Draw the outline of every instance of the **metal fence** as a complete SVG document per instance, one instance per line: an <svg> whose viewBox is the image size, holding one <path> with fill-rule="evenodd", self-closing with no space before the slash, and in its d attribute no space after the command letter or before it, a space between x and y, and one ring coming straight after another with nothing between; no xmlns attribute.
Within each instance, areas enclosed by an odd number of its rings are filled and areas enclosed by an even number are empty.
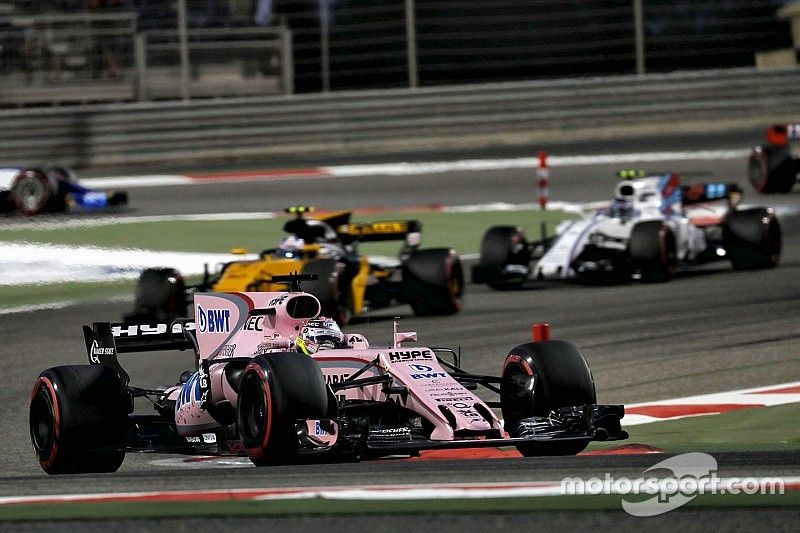
<svg viewBox="0 0 800 533"><path fill-rule="evenodd" d="M156 99L383 88L623 74L752 66L755 52L791 46L788 23L777 18L776 11L786 0L445 0L104 0L74 1L65 0L54 2L0 2L7 14L0 18L1 82L0 104L44 102L80 93L99 99Z"/></svg>
<svg viewBox="0 0 800 533"><path fill-rule="evenodd" d="M170 99L198 97L224 97L289 93L294 92L291 33L286 26L252 27L213 27L189 28L187 23L170 28L142 30L139 26L139 13L118 11L106 13L76 13L8 14L0 17L0 106Z"/></svg>

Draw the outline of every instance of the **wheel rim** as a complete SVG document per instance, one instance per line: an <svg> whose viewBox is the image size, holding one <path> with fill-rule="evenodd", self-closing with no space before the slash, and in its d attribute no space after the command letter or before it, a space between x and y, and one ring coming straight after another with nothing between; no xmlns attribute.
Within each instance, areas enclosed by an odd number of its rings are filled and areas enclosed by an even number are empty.
<svg viewBox="0 0 800 533"><path fill-rule="evenodd" d="M26 211L35 211L40 205L47 192L45 187L41 180L33 178L23 178L18 185L18 197L22 207Z"/></svg>

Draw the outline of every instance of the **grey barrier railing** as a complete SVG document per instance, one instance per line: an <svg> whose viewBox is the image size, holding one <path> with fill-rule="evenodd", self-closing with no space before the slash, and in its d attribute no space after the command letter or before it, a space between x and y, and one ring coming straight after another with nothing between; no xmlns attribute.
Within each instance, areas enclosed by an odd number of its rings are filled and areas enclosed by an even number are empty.
<svg viewBox="0 0 800 533"><path fill-rule="evenodd" d="M319 158L334 154L383 154L442 148L471 148L505 144L544 144L562 139L588 139L674 131L710 131L800 118L800 70L755 71L750 68L718 71L425 88L196 101L26 109L0 111L0 164L26 164L54 162L82 167L112 165L168 164L179 165L238 160L269 162L269 156Z"/></svg>

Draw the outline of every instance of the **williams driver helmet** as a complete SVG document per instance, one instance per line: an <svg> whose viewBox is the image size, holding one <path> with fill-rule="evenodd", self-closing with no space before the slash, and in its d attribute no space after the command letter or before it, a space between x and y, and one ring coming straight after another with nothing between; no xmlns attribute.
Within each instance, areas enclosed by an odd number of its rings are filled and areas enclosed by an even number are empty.
<svg viewBox="0 0 800 533"><path fill-rule="evenodd" d="M336 322L332 319L324 317L319 317L306 322L295 341L295 345L300 352L307 354L312 354L319 350L332 349L346 347L345 338L343 333Z"/></svg>

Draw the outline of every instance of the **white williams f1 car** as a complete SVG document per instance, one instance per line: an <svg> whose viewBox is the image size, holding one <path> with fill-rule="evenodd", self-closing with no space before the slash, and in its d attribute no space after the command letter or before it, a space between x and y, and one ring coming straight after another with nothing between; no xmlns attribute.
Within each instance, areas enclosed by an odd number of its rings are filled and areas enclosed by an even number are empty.
<svg viewBox="0 0 800 533"><path fill-rule="evenodd" d="M681 185L677 174L643 176L641 172L622 172L624 179L618 183L610 206L584 219L562 223L555 237L530 244L519 228L512 226L494 226L484 234L479 262L472 270L473 283L486 283L497 289L519 287L530 277L537 279L572 279L585 282L616 282L638 279L644 282L669 281L679 267L729 259L734 269L761 269L777 266L781 249L781 229L773 210L765 207L737 209L742 196L741 190L736 184L716 183ZM538 254L538 261L531 265Z"/></svg>

